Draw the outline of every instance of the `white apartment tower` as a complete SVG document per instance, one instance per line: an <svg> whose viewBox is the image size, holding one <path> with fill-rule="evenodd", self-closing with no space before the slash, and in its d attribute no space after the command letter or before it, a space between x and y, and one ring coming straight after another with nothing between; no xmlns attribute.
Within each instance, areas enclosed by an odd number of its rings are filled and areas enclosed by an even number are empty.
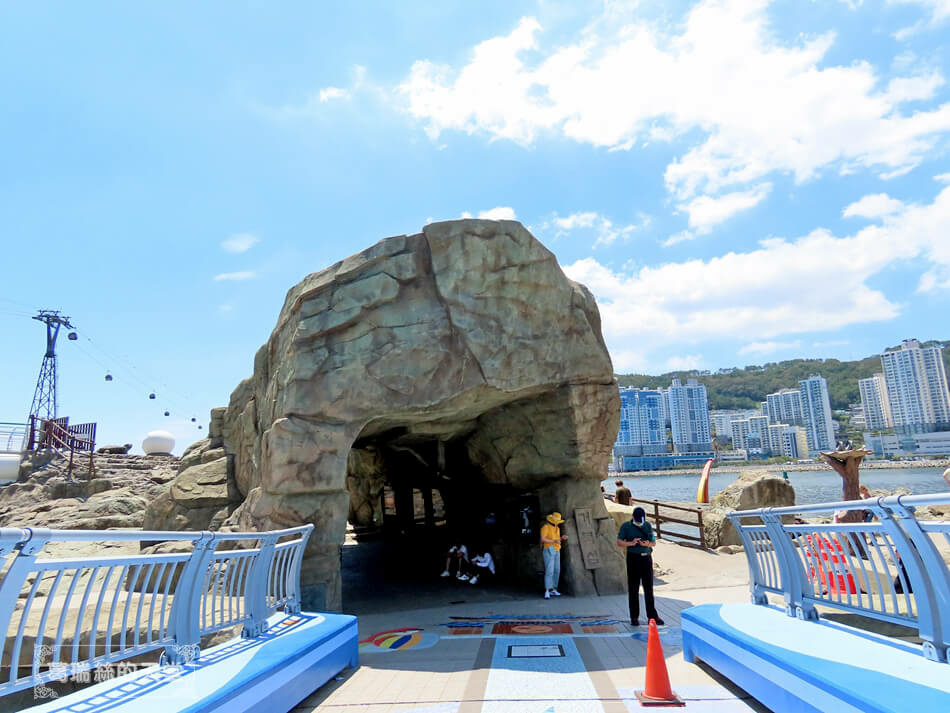
<svg viewBox="0 0 950 713"><path fill-rule="evenodd" d="M771 424L784 424L796 426L805 426L805 418L801 391L794 389L783 389L775 393L767 395L766 402L767 416Z"/></svg>
<svg viewBox="0 0 950 713"><path fill-rule="evenodd" d="M821 451L833 450L835 442L830 403L830 399L826 379L817 374L806 379L799 381L801 400L804 414L809 453L816 454Z"/></svg>
<svg viewBox="0 0 950 713"><path fill-rule="evenodd" d="M940 346L922 347L915 338L903 341L900 349L883 353L881 359L888 401L894 428L903 434L934 431L936 425L950 423L950 396L948 392L947 377Z"/></svg>
<svg viewBox="0 0 950 713"><path fill-rule="evenodd" d="M871 377L859 380L858 385L867 428L872 431L892 428L893 424L884 373L876 373Z"/></svg>
<svg viewBox="0 0 950 713"><path fill-rule="evenodd" d="M671 385L667 391L669 407L669 418L675 452L680 453L707 451L711 450L711 433L706 386L698 383L696 379L690 378L684 386L679 379L673 379Z"/></svg>

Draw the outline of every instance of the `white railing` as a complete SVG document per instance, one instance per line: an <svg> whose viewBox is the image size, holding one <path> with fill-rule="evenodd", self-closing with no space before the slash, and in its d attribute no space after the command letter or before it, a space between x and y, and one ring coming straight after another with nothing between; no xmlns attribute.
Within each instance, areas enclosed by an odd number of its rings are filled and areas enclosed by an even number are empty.
<svg viewBox="0 0 950 713"><path fill-rule="evenodd" d="M4 638L0 640L0 695L61 679L99 666L161 649L164 660L177 664L197 657L202 635L243 624L242 636L251 637L264 633L267 618L279 609L289 612L300 612L299 580L303 551L314 526L309 525L291 529L259 533L170 532L154 531L82 531L0 528L0 555L3 559L0 586L0 622L7 622ZM180 553L42 559L42 549L50 542L92 542L134 541L139 542L177 541L191 543L190 551Z"/></svg>
<svg viewBox="0 0 950 713"><path fill-rule="evenodd" d="M0 453L22 453L25 449L28 430L28 425L24 423L0 422Z"/></svg>
<svg viewBox="0 0 950 713"><path fill-rule="evenodd" d="M924 655L933 660L950 661L950 522L919 521L914 514L917 507L950 505L950 494L906 496L734 512L729 514L743 541L749 567L753 602L767 604L768 593L784 596L787 614L804 619L818 619L820 605L918 629ZM807 524L798 516L810 516L859 510L874 519L857 523Z"/></svg>

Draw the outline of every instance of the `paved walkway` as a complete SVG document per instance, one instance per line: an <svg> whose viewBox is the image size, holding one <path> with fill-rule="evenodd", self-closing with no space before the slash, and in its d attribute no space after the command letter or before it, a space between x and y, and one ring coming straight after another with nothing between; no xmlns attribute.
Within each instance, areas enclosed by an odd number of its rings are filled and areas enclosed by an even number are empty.
<svg viewBox="0 0 950 713"><path fill-rule="evenodd" d="M349 713L621 713L643 710L633 694L644 686L647 628L629 626L626 596L513 599L506 593L501 601L468 601L446 606L360 615L361 667L345 672L305 700L293 713L315 712ZM759 704L706 668L682 661L679 612L698 603L748 601L747 586L716 588L658 592L657 607L666 625L659 630L673 689L687 702L686 710L715 713L765 711Z"/></svg>

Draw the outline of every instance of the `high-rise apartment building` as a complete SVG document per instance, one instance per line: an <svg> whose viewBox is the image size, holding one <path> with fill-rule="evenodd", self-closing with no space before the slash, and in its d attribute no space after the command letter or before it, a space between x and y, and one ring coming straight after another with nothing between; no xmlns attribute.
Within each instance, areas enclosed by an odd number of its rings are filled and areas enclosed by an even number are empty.
<svg viewBox="0 0 950 713"><path fill-rule="evenodd" d="M662 394L658 391L635 388L620 388L621 412L620 426L615 446L623 447L625 455L657 454L666 452L666 438L665 429L662 419Z"/></svg>
<svg viewBox="0 0 950 713"><path fill-rule="evenodd" d="M679 379L673 379L668 391L669 415L674 451L678 453L703 452L710 450L712 441L706 387L693 378L689 378L686 384L682 384Z"/></svg>
<svg viewBox="0 0 950 713"><path fill-rule="evenodd" d="M884 373L877 373L870 377L858 381L865 422L865 427L871 430L880 430L893 428L893 424Z"/></svg>
<svg viewBox="0 0 950 713"><path fill-rule="evenodd" d="M903 434L935 431L938 424L950 424L950 393L948 389L946 373L940 346L922 347L915 338L903 342L900 349L883 353L881 359L888 402L894 429Z"/></svg>
<svg viewBox="0 0 950 713"><path fill-rule="evenodd" d="M805 426L805 418L801 391L793 389L784 389L766 396L766 403L767 415L770 423L800 426Z"/></svg>
<svg viewBox="0 0 950 713"><path fill-rule="evenodd" d="M807 436L809 453L813 455L819 452L832 450L835 444L834 429L831 413L830 400L826 379L817 374L799 381L801 400L805 421L804 425Z"/></svg>

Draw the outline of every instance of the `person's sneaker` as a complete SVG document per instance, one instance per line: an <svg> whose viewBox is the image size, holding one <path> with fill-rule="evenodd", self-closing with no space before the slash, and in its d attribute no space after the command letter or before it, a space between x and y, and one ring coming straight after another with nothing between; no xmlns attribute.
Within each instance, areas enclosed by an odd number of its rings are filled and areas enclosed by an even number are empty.
<svg viewBox="0 0 950 713"><path fill-rule="evenodd" d="M639 625L639 620L637 619L632 619L631 622L631 626L638 627Z"/></svg>
<svg viewBox="0 0 950 713"><path fill-rule="evenodd" d="M550 591L546 591L544 595L544 599L550 599L551 597L551 595Z"/></svg>
<svg viewBox="0 0 950 713"><path fill-rule="evenodd" d="M478 576L476 575L470 578L470 584L476 584L478 580Z"/></svg>
<svg viewBox="0 0 950 713"><path fill-rule="evenodd" d="M662 619L657 616L652 618L654 619L653 620L657 626L663 626L665 623Z"/></svg>
<svg viewBox="0 0 950 713"><path fill-rule="evenodd" d="M555 589L553 590L551 590L550 593L553 596L561 596L561 594Z"/></svg>
<svg viewBox="0 0 950 713"><path fill-rule="evenodd" d="M463 574L459 574L457 578L461 581L468 581L469 579L468 575Z"/></svg>
<svg viewBox="0 0 950 713"><path fill-rule="evenodd" d="M446 570L439 576L443 577L447 577L451 576L449 571L447 570Z"/></svg>

